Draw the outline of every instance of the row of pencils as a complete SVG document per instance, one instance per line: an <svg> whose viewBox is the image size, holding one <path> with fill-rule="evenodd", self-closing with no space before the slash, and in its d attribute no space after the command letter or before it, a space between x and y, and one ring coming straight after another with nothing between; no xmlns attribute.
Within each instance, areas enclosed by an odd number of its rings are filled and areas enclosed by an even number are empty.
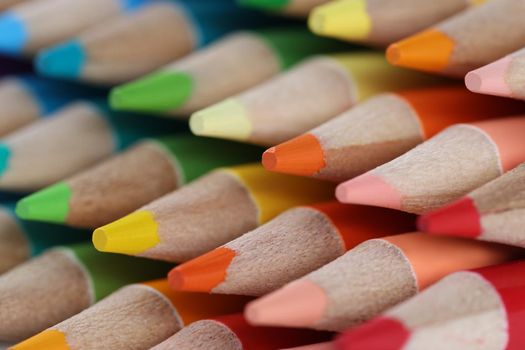
<svg viewBox="0 0 525 350"><path fill-rule="evenodd" d="M184 350L519 350L525 346L525 132L525 0L0 0L0 340L15 350L179 349Z"/></svg>

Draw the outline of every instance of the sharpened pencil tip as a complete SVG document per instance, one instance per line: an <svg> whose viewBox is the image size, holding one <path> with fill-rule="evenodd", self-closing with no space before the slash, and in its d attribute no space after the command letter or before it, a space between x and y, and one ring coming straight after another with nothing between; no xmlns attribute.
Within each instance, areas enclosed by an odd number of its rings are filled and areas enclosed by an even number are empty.
<svg viewBox="0 0 525 350"><path fill-rule="evenodd" d="M271 148L265 151L262 156L262 163L265 168L266 169L271 171L276 167L277 161L276 155L275 152L275 147L271 147Z"/></svg>
<svg viewBox="0 0 525 350"><path fill-rule="evenodd" d="M473 92L506 97L513 97L513 93L507 84L505 78L507 71L512 63L512 58L508 56L482 67L468 73L465 77L465 84L468 89Z"/></svg>
<svg viewBox="0 0 525 350"><path fill-rule="evenodd" d="M15 209L17 216L23 219L63 224L65 222L69 212L69 203L71 196L71 189L66 183L61 182L30 195L24 198L18 202Z"/></svg>
<svg viewBox="0 0 525 350"><path fill-rule="evenodd" d="M11 156L11 151L9 146L0 143L0 176L2 176L9 167L10 160Z"/></svg>
<svg viewBox="0 0 525 350"><path fill-rule="evenodd" d="M193 91L194 84L193 79L189 74L181 72L159 72L146 77L113 89L110 94L110 104L113 109L134 111L151 112L160 113L175 110L183 106L190 98Z"/></svg>
<svg viewBox="0 0 525 350"><path fill-rule="evenodd" d="M36 69L40 74L52 77L65 78L77 78L81 75L86 59L86 54L82 43L74 40L44 50L39 53L36 58Z"/></svg>
<svg viewBox="0 0 525 350"><path fill-rule="evenodd" d="M401 206L401 193L379 177L368 173L366 173L339 185L336 190L336 196L339 201L343 203L349 203L382 207L400 210Z"/></svg>
<svg viewBox="0 0 525 350"><path fill-rule="evenodd" d="M6 12L0 16L0 52L16 55L21 54L26 44L28 36L25 25L18 16L10 12Z"/></svg>
<svg viewBox="0 0 525 350"><path fill-rule="evenodd" d="M12 350L44 350L71 349L67 343L65 334L57 330L46 330L22 342L17 344L10 348Z"/></svg>

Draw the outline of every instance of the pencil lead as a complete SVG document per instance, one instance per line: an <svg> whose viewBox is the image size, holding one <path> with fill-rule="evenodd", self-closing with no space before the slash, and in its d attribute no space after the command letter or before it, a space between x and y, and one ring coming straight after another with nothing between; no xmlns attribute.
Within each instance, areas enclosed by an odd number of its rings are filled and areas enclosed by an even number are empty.
<svg viewBox="0 0 525 350"><path fill-rule="evenodd" d="M401 194L394 188L379 177L368 173L366 173L339 185L336 190L336 196L339 201L343 203L350 203L376 206L394 209L399 209L401 206Z"/></svg>
<svg viewBox="0 0 525 350"><path fill-rule="evenodd" d="M39 73L46 76L65 78L76 78L80 76L86 60L86 55L84 47L79 41L73 40L44 50L39 53L36 58L36 68Z"/></svg>
<svg viewBox="0 0 525 350"><path fill-rule="evenodd" d="M24 47L27 41L28 34L24 23L15 15L9 12L7 12L0 16L0 52L12 54L20 54Z"/></svg>
<svg viewBox="0 0 525 350"><path fill-rule="evenodd" d="M506 71L511 63L512 59L508 56L504 58L470 72L465 77L465 84L468 89L473 92L494 95L507 97L508 96L512 96L512 93L504 79Z"/></svg>
<svg viewBox="0 0 525 350"><path fill-rule="evenodd" d="M135 212L109 224L96 229L93 234L92 240L96 249L102 252L109 252L125 254L138 254L148 249L153 247L160 242L158 234L158 226L152 214L148 211L143 210Z"/></svg>
<svg viewBox="0 0 525 350"><path fill-rule="evenodd" d="M338 37L342 37L346 39L353 40L365 39L371 31L371 20L366 11L366 2L363 0L357 0L353 1L334 1L318 7L311 11L308 21L308 24L311 31L319 35Z"/></svg>
<svg viewBox="0 0 525 350"><path fill-rule="evenodd" d="M248 118L242 105L233 99L228 99L224 101L194 113L190 119L190 129L195 135L202 136L207 136L237 140L243 140L249 137L251 133L252 127Z"/></svg>
<svg viewBox="0 0 525 350"><path fill-rule="evenodd" d="M190 75L183 72L160 72L113 89L110 94L110 104L113 109L120 110L127 110L151 112L163 112L182 107L188 100L191 96L193 89L193 81Z"/></svg>
<svg viewBox="0 0 525 350"><path fill-rule="evenodd" d="M57 330L46 330L8 349L15 350L43 350L66 349L71 349L67 343L65 334Z"/></svg>
<svg viewBox="0 0 525 350"><path fill-rule="evenodd" d="M71 189L65 182L61 182L30 195L18 201L15 209L17 216L23 219L64 224L69 212L69 203L71 196Z"/></svg>
<svg viewBox="0 0 525 350"><path fill-rule="evenodd" d="M235 251L225 247L221 247L176 267L168 273L168 278L170 285L173 289L182 291L209 292L219 284L225 280L228 267L235 256Z"/></svg>
<svg viewBox="0 0 525 350"><path fill-rule="evenodd" d="M0 143L0 177L9 167L9 166L11 155L11 151L9 147L7 145Z"/></svg>
<svg viewBox="0 0 525 350"><path fill-rule="evenodd" d="M278 10L288 5L289 1L290 0L237 0L238 4L242 6L244 6L258 8L266 10Z"/></svg>

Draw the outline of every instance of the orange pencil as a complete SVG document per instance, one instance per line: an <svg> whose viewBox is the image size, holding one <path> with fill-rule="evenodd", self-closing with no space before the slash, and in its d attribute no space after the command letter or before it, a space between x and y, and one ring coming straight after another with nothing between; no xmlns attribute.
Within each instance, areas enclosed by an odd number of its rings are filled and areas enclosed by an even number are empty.
<svg viewBox="0 0 525 350"><path fill-rule="evenodd" d="M227 313L241 311L243 306L249 299L247 297L175 292L168 287L167 281L163 279L125 286L91 307L52 327L14 346L12 350L55 350L59 348L64 350L91 349L147 349L161 342L187 325L193 322Z"/></svg>
<svg viewBox="0 0 525 350"><path fill-rule="evenodd" d="M212 251L174 268L169 275L170 286L177 290L259 296L272 291L291 281L319 268L340 256L346 251L369 239L406 232L414 228L414 217L397 211L374 207L347 205L333 201L290 209L264 225Z"/></svg>
<svg viewBox="0 0 525 350"><path fill-rule="evenodd" d="M334 261L270 294L248 304L245 310L245 315L251 324L269 326L304 327L328 330L341 330L360 323L373 317L384 310L414 295L446 275L459 270L482 267L505 262L524 254L521 249L507 246L453 237L438 237L416 232L370 240L361 244Z"/></svg>
<svg viewBox="0 0 525 350"><path fill-rule="evenodd" d="M525 162L516 168L471 192L466 196L437 211L429 213L421 217L419 221L419 226L422 231L437 234L459 236L525 247L525 216L523 215L525 207Z"/></svg>
<svg viewBox="0 0 525 350"><path fill-rule="evenodd" d="M468 71L482 66L525 46L525 36L521 34L525 31L525 22L522 15L525 11L525 2L513 0L498 0L489 2L458 14L433 27L391 45L387 51L387 58L394 65L455 76L464 76Z"/></svg>
<svg viewBox="0 0 525 350"><path fill-rule="evenodd" d="M263 154L262 162L267 170L305 176L309 176L332 181L343 181L361 174L397 157L450 125L524 112L525 104L501 98L488 98L472 93L459 86L438 87L410 90L394 93L386 93L373 97L303 135L290 140L269 149Z"/></svg>
<svg viewBox="0 0 525 350"><path fill-rule="evenodd" d="M200 350L272 350L283 349L284 347L297 346L329 339L332 335L332 333L309 330L304 330L269 327L255 327L248 324L242 314L230 314L196 322L184 328L179 332L162 343L150 350L171 350L175 349Z"/></svg>
<svg viewBox="0 0 525 350"><path fill-rule="evenodd" d="M427 141L397 158L362 175L339 185L335 192L340 202L381 206L421 214L438 208L460 197L511 169L525 160L525 116L519 116L451 126Z"/></svg>

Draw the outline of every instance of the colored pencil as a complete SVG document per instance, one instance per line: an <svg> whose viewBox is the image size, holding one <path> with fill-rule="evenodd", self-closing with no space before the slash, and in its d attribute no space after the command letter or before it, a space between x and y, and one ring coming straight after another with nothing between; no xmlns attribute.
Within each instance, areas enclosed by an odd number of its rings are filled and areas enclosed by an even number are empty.
<svg viewBox="0 0 525 350"><path fill-rule="evenodd" d="M54 246L89 240L89 234L86 232L69 228L63 226L40 223L34 223L23 220L19 220L15 215L13 206L8 203L3 203L0 207L0 274L20 264Z"/></svg>
<svg viewBox="0 0 525 350"><path fill-rule="evenodd" d="M185 293L170 291L166 280L156 280L123 287L91 307L52 327L16 345L11 349L38 350L54 350L58 348L71 350L82 349L148 349L158 344L190 323L232 312L239 312L248 300L247 297L210 295L199 293Z"/></svg>
<svg viewBox="0 0 525 350"><path fill-rule="evenodd" d="M345 40L383 47L437 23L471 6L483 3L486 0L458 0L444 1L422 0L336 0L317 7L311 11L308 21L310 29L318 35L328 36Z"/></svg>
<svg viewBox="0 0 525 350"><path fill-rule="evenodd" d="M168 275L171 287L177 290L229 294L260 296L281 287L285 284L321 267L340 256L357 245L369 239L406 232L414 228L414 218L401 212L371 207L347 205L332 201L294 208L283 213L267 223L212 251L174 268Z"/></svg>
<svg viewBox="0 0 525 350"><path fill-rule="evenodd" d="M92 165L128 146L143 137L167 134L181 128L173 122L162 120L152 123L150 117L117 113L109 110L104 102L97 100L86 100L70 104L56 112L52 117L40 120L5 137L0 144L0 189L5 190L26 191L38 189L50 185Z"/></svg>
<svg viewBox="0 0 525 350"><path fill-rule="evenodd" d="M449 205L420 217L419 226L423 232L438 234L459 236L525 247L525 231L523 223L523 213L525 206L525 162L514 169L471 192L467 195Z"/></svg>
<svg viewBox="0 0 525 350"><path fill-rule="evenodd" d="M453 237L440 237L415 232L366 241L325 266L297 280L270 294L248 304L244 314L252 325L264 325L294 327L305 327L329 330L340 330L353 326L371 318L386 309L414 295L446 275L463 269L476 268L502 263L518 257L523 254L520 249L508 246Z"/></svg>
<svg viewBox="0 0 525 350"><path fill-rule="evenodd" d="M121 154L116 155L105 161L60 182L26 197L17 203L16 211L18 216L24 219L65 224L75 227L95 228L107 224L124 216L158 198L192 181L202 175L218 167L234 165L256 160L260 155L260 148L220 140L201 138L186 134L145 140Z"/></svg>
<svg viewBox="0 0 525 350"><path fill-rule="evenodd" d="M67 39L92 26L123 13L130 12L143 5L146 0L78 0L74 1L54 0L39 0L24 2L14 6L0 15L0 52L16 55L34 54L40 49Z"/></svg>
<svg viewBox="0 0 525 350"><path fill-rule="evenodd" d="M197 135L231 139L263 145L273 145L296 136L332 118L348 109L359 101L381 92L429 84L429 77L398 69L389 65L381 54L373 52L356 52L358 53L326 55L307 60L288 71L255 87L195 113L190 118L190 129Z"/></svg>
<svg viewBox="0 0 525 350"><path fill-rule="evenodd" d="M137 78L191 52L230 31L247 26L255 27L268 23L268 18L259 16L252 12L237 8L232 0L210 1L185 1L159 1L151 2L145 1L144 5L134 11L113 19L109 19L97 26L84 31L78 36L68 41L41 51L35 60L38 72L48 76L87 81L100 84L113 85ZM227 18L227 20L217 20L221 18Z"/></svg>
<svg viewBox="0 0 525 350"><path fill-rule="evenodd" d="M345 47L341 43L320 38L299 27L236 32L180 60L175 61L157 72L133 82L113 89L110 98L111 106L116 109L143 111L183 116L203 108L258 84L276 75L307 56L318 53L340 51Z"/></svg>
<svg viewBox="0 0 525 350"><path fill-rule="evenodd" d="M353 179L339 185L335 194L340 202L380 206L420 214L436 209L459 198L474 189L497 177L506 171L525 161L525 117L519 116L451 126L427 141L395 159Z"/></svg>
<svg viewBox="0 0 525 350"><path fill-rule="evenodd" d="M525 70L524 66L525 60L525 49L521 49L494 62L470 72L465 76L465 84L469 90L479 93L515 98L525 100L525 94L523 81L525 78Z"/></svg>
<svg viewBox="0 0 525 350"><path fill-rule="evenodd" d="M375 96L304 134L269 149L263 154L262 163L268 170L335 181L343 181L359 175L399 156L452 124L468 122L523 112L525 104L518 102L511 102L507 99L495 98L488 99L482 96L471 93L459 86L439 87L410 90L394 93L386 93Z"/></svg>
<svg viewBox="0 0 525 350"><path fill-rule="evenodd" d="M394 65L432 72L461 77L469 71L480 67L525 46L525 37L519 33L525 31L525 23L519 15L525 11L525 2L513 0L500 0L496 1L488 1L487 3L457 14L431 28L392 44L387 51L387 59Z"/></svg>
<svg viewBox="0 0 525 350"><path fill-rule="evenodd" d="M264 10L275 12L286 15L297 17L306 17L313 8L329 1L330 0L270 0L272 1L264 0L237 0L237 2L240 6L244 6Z"/></svg>
<svg viewBox="0 0 525 350"><path fill-rule="evenodd" d="M4 136L45 116L49 115L76 99L89 97L102 96L103 91L74 84L64 83L29 75L23 75L19 76L11 76L3 78L0 82L0 105L2 106L0 112L0 136Z"/></svg>
<svg viewBox="0 0 525 350"><path fill-rule="evenodd" d="M168 266L160 262L150 260L97 252L90 243L82 243L53 249L14 268L0 276L0 341L19 341L37 333L82 311L124 285L160 277L167 271Z"/></svg>
<svg viewBox="0 0 525 350"><path fill-rule="evenodd" d="M516 350L525 348L525 340L522 327L524 320L522 304L522 296L525 291L525 261L467 271L457 272L444 278L426 290L362 326L346 332L336 340L335 345L338 350L365 349L399 350L406 349L448 349L453 350L476 349L501 349Z"/></svg>
<svg viewBox="0 0 525 350"><path fill-rule="evenodd" d="M332 188L330 184L308 179L270 173L257 164L250 164L219 169L208 174L176 191L164 196L123 218L95 230L93 237L93 243L98 250L139 256L176 262L186 261L217 247L270 220L285 210L298 205L308 204L330 198Z"/></svg>
<svg viewBox="0 0 525 350"><path fill-rule="evenodd" d="M152 350L188 349L197 350L223 350L227 349L236 350L276 350L291 346L296 346L313 342L326 340L331 337L331 333L318 331L280 328L272 327L255 327L248 324L242 314L233 314L220 316L205 320L194 322L160 344L152 348Z"/></svg>

